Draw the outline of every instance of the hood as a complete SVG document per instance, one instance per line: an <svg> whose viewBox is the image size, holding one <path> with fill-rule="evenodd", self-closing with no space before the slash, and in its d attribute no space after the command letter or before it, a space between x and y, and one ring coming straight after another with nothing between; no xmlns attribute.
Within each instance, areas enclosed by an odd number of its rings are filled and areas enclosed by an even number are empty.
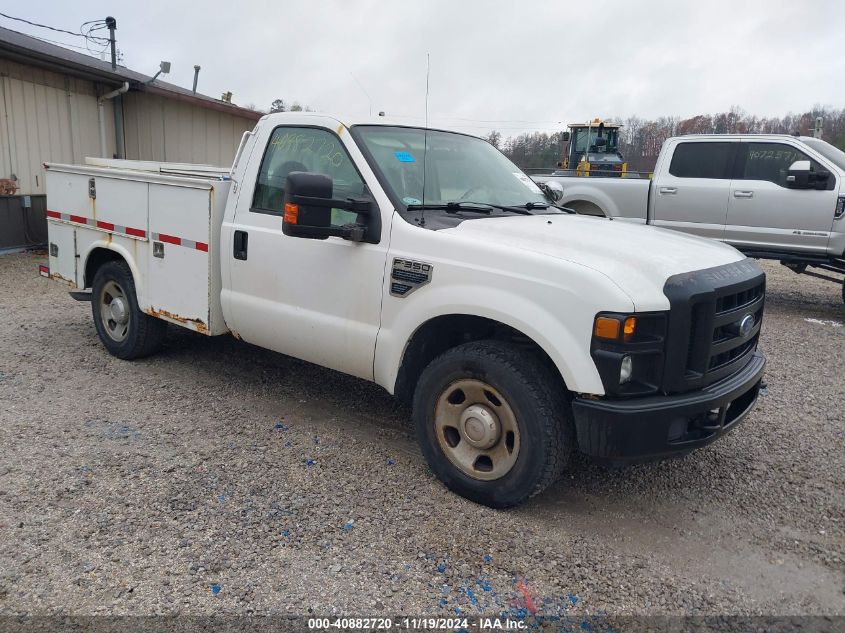
<svg viewBox="0 0 845 633"><path fill-rule="evenodd" d="M562 215L514 216L463 221L457 227L441 230L467 238L502 244L503 266L507 266L504 256L508 248L517 248L577 264L598 271L616 283L631 299L638 311L668 309L668 301L663 292L664 282L672 275L714 267L743 259L743 255L732 247L713 240L664 229L617 220L567 214Z"/></svg>

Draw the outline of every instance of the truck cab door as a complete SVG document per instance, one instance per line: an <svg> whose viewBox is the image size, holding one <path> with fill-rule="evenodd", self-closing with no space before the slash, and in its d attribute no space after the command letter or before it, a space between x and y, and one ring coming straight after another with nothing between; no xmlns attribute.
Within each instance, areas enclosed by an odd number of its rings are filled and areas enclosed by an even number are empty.
<svg viewBox="0 0 845 633"><path fill-rule="evenodd" d="M359 153L347 131L344 138L353 146L347 147L333 128L284 125L260 135L244 173L233 219L222 226L223 260L229 264L229 279L224 288L223 304L227 323L236 336L253 344L363 378L372 379L374 351L379 325L389 223L383 220L379 244L355 242L336 237L309 239L284 235L282 228L284 189L287 175L293 171L322 173L333 178L335 198L371 198L370 189L350 155L350 149ZM356 213L332 209L332 224L343 225L356 220ZM372 213L380 213L374 199Z"/></svg>
<svg viewBox="0 0 845 633"><path fill-rule="evenodd" d="M651 224L716 239L723 239L727 214L731 171L738 142L703 139L694 141L680 141L675 145L668 168L662 166L651 186L650 198L652 213Z"/></svg>
<svg viewBox="0 0 845 633"><path fill-rule="evenodd" d="M795 161L810 160L812 170L828 170L801 150L798 146L786 142L742 141L738 155L734 179L731 184L726 240L745 251L825 253L832 228L837 199L838 184L834 173L829 174L826 190L789 188L787 178L789 168Z"/></svg>

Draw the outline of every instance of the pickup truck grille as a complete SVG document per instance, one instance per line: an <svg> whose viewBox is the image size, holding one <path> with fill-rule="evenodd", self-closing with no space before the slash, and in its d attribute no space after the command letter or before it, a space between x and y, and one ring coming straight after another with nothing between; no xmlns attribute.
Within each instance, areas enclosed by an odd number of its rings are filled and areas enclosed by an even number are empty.
<svg viewBox="0 0 845 633"><path fill-rule="evenodd" d="M751 288L724 296L716 299L711 351L707 367L708 372L721 369L737 361L756 349L762 317L765 287L764 282ZM749 331L743 336L739 330L740 322L750 315L753 320Z"/></svg>
<svg viewBox="0 0 845 633"><path fill-rule="evenodd" d="M743 260L734 264L675 276L669 279L664 290L671 303L666 359L664 370L663 392L669 393L701 388L739 371L751 358L758 342L765 298L765 275L753 261Z"/></svg>

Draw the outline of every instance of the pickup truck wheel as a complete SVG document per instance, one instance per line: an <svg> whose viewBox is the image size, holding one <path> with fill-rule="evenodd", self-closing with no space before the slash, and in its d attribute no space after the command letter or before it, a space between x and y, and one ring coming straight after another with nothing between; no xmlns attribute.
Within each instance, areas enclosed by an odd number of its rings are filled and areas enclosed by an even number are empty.
<svg viewBox="0 0 845 633"><path fill-rule="evenodd" d="M532 352L512 343L496 341L482 341L461 345L446 352L434 360L422 373L414 397L413 414L418 440L431 469L448 488L467 498L490 507L501 508L513 506L542 491L558 478L567 461L574 444L572 413L559 379L555 379L550 369Z"/></svg>
<svg viewBox="0 0 845 633"><path fill-rule="evenodd" d="M110 353L119 358L127 360L144 357L154 353L161 347L166 331L166 322L143 313L138 306L133 278L130 270L124 262L110 261L101 266L95 275L92 286L92 311L95 325L99 338Z"/></svg>

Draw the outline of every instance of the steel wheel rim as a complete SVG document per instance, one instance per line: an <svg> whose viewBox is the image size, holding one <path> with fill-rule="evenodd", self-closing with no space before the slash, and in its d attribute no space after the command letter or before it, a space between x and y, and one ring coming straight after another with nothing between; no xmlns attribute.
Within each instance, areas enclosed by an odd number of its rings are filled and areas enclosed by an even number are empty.
<svg viewBox="0 0 845 633"><path fill-rule="evenodd" d="M104 284L98 296L100 320L108 336L116 342L121 342L127 338L129 326L129 302L126 294L118 283L111 280Z"/></svg>
<svg viewBox="0 0 845 633"><path fill-rule="evenodd" d="M475 479L486 481L498 479L506 475L513 467L519 454L520 438L516 417L508 403L499 391L483 381L475 379L462 379L449 384L439 397L435 409L435 432L439 446L450 462L465 474Z"/></svg>

